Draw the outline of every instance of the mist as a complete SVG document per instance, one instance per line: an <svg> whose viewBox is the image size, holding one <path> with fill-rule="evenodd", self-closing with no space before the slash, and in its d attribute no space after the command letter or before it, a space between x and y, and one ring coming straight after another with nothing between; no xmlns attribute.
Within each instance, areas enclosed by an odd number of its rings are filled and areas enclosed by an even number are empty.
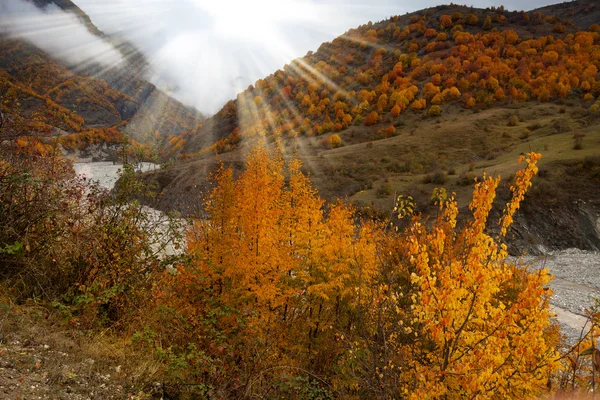
<svg viewBox="0 0 600 400"><path fill-rule="evenodd" d="M100 38L90 33L87 29L74 14L65 12L52 3L44 9L37 8L34 4L21 0L3 0L0 4L0 33L13 37L25 39L54 57L72 66L84 66L94 63L107 67L115 67L123 61L121 54L111 45Z"/></svg>
<svg viewBox="0 0 600 400"><path fill-rule="evenodd" d="M120 35L135 44L149 61L152 70L150 78L153 83L186 104L191 105L208 114L216 112L228 100L257 80L268 75L311 50L316 51L321 43L332 40L349 29L366 23L370 20L374 22L439 4L441 0L425 0L418 2L379 0L352 0L341 2L334 0L262 0L248 1L222 0L216 1L192 0L76 0L78 4L104 33ZM549 0L510 0L506 1L474 0L473 5L479 7L504 4L510 9L521 8L529 9L548 4Z"/></svg>

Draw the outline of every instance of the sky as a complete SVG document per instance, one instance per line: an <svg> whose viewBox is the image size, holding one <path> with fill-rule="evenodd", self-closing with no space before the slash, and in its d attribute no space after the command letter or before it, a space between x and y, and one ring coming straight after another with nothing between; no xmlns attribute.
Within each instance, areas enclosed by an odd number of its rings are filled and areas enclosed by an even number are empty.
<svg viewBox="0 0 600 400"><path fill-rule="evenodd" d="M309 50L316 51L321 43L332 40L346 31L370 21L374 22L450 1L442 0L398 1L382 0L169 0L73 0L77 5L91 17L93 23L106 34L122 36L134 44L146 57L150 63L149 80L181 101L207 114L215 113L227 100L232 99L249 85L281 68L295 58L305 55ZM1 0L0 5L0 31L24 37L50 53L72 63L88 62L90 58L96 58L105 65L122 63L118 54L86 31L72 15L67 15L51 5L44 13L37 10L26 0ZM545 0L471 0L467 5L484 8L503 4L509 10L528 10L561 1Z"/></svg>

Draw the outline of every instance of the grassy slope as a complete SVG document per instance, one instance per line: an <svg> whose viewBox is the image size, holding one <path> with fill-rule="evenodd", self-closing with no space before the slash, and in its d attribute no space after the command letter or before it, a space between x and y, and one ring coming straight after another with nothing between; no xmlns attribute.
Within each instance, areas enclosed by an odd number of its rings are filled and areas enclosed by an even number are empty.
<svg viewBox="0 0 600 400"><path fill-rule="evenodd" d="M587 156L600 154L600 120L590 115L578 100L562 105L532 102L508 107L497 107L477 112L459 109L436 118L425 118L412 113L403 119L403 125L396 128L396 136L377 140L379 127L353 127L340 133L344 146L332 150L321 142L327 137L299 138L284 144L287 154L298 153L320 194L330 200L339 197L346 197L360 205L371 205L380 210L389 211L393 203L393 193L410 194L425 206L434 187L443 186L457 193L461 205L465 205L470 197L471 185L460 185L461 174L471 171L471 175L498 174L507 177L516 171L518 156L531 150L543 153L541 169L559 161L582 160ZM215 167L215 157L178 163L161 182L167 195L175 199L176 192L184 199L189 192L190 201L199 193L192 188L203 186L207 172ZM218 156L221 160L238 165L243 159L244 149ZM437 170L443 171L447 179L445 183L424 183L426 176ZM573 150L575 132L585 135L582 150ZM520 120L516 126L507 126L510 115L518 115ZM389 194L383 196L380 189L385 184L389 182Z"/></svg>

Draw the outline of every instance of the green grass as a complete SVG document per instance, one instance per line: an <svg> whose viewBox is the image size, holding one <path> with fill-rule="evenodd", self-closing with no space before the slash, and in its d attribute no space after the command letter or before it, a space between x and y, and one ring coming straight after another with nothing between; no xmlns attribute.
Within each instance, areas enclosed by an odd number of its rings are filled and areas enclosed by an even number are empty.
<svg viewBox="0 0 600 400"><path fill-rule="evenodd" d="M358 125L338 133L342 140L342 147L332 149L321 143L329 136L303 137L286 141L283 147L286 156L299 156L321 196L329 200L345 198L359 205L371 205L384 212L392 209L394 194L409 194L422 203L427 204L431 193L436 186L445 186L449 192L455 192L461 206L466 205L471 197L472 185L457 184L462 174L469 171L473 176L480 176L484 173L509 177L519 168L518 159L520 155L532 151L541 152L540 169L557 162L582 160L587 156L600 154L600 118L591 117L577 102L561 106L549 103L529 102L515 106L497 107L475 113L457 107L444 109L440 117L430 118L408 111L390 122L370 127ZM204 160L193 160L176 165L174 173L176 185L181 188L198 183L216 161L211 156ZM219 155L219 159L241 165L249 146L243 146L236 151ZM436 170L445 171L453 170L455 174L448 174L444 185L425 183L424 177ZM378 139L378 131L390 124L397 125L396 136ZM573 132L584 134L582 150L574 150ZM513 127L507 126L508 117L517 114L520 123ZM561 107L566 108L564 113L558 112Z"/></svg>
<svg viewBox="0 0 600 400"><path fill-rule="evenodd" d="M567 107L566 113L559 115L557 105L549 104L526 103L517 108L522 122L515 127L506 126L507 117L515 112L505 108L495 108L474 114L457 113L442 116L442 123L437 125L435 119L421 119L409 114L403 120L404 126L398 130L398 136L365 143L348 144L335 150L317 150L314 155L301 153L301 157L311 170L313 182L327 196L335 195L341 181L356 186L356 177L364 178L364 186L353 193L350 199L358 204L368 205L372 204L382 209L391 208L394 194L420 194L424 199L437 185L423 182L424 176L436 169L454 169L456 173L448 176L444 186L451 192L456 192L461 205L468 204L473 186L460 186L456 184L461 173L471 170L473 174L479 176L483 173L508 177L515 173L519 167L517 162L520 155L533 151L541 153L540 167L559 161L581 160L587 156L600 154L600 119L586 127L582 127L581 119L571 116L574 107ZM556 133L553 122L563 118L572 132ZM584 134L582 150L573 150L573 131ZM391 194L385 197L377 196L377 190L387 178L390 184ZM352 132L353 136L368 137L371 132L368 128L355 127ZM522 132L529 133L524 140L519 137ZM402 171L410 163L410 171ZM537 129L531 130L526 127L535 125ZM342 141L347 132L341 132Z"/></svg>

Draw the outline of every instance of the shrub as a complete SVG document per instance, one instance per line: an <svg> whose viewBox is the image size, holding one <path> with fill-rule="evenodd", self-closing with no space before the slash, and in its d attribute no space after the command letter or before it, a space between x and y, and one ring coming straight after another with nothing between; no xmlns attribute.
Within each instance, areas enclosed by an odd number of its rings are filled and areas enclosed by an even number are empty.
<svg viewBox="0 0 600 400"><path fill-rule="evenodd" d="M543 128L542 127L541 123L537 122L536 123L528 125L527 128L527 129L531 131L535 131L541 128Z"/></svg>
<svg viewBox="0 0 600 400"><path fill-rule="evenodd" d="M380 122L381 118L377 112L375 111L373 111L367 115L365 119L365 125L368 126L374 125Z"/></svg>
<svg viewBox="0 0 600 400"><path fill-rule="evenodd" d="M379 198L383 198L388 196L391 195L392 190L390 181L386 179L384 183L383 183L377 188L376 192L376 196Z"/></svg>
<svg viewBox="0 0 600 400"><path fill-rule="evenodd" d="M288 185L282 161L278 157L264 158L264 151L251 153L244 171L235 177L232 170L222 170L207 204L208 218L196 222L190 233L191 262L178 268L177 274L168 275L155 293L160 317L151 322L153 331L145 336L169 367L180 372L180 382L199 382L226 397L288 398L292 394L306 398L326 398L330 395L316 382L305 381L306 375L319 377L319 382L337 381L338 398L392 398L398 393L413 393L417 398L442 397L452 398L477 397L482 369L491 373L486 388L503 393L508 398L537 396L554 367L556 338L550 329L549 295L543 289L550 279L544 270L533 273L508 261L505 248L484 229L500 179L487 178L475 187L471 206L473 217L457 226L458 206L453 196L440 189L436 193L439 217L426 223L414 215L415 205L411 198L399 197L394 212L408 228L397 232L366 222L355 223L353 210L339 203L329 205L327 211L305 177L292 166ZM527 158L527 167L518 173L512 191L514 199L505 206L498 238L503 238L535 170L536 154ZM446 358L455 343L461 357ZM461 371L458 377L444 372ZM527 317L527 325L518 323Z"/></svg>
<svg viewBox="0 0 600 400"><path fill-rule="evenodd" d="M424 110L426 107L427 103L426 99L417 99L412 103L411 107L413 111L417 111Z"/></svg>
<svg viewBox="0 0 600 400"><path fill-rule="evenodd" d="M391 125L387 127L384 132L386 133L384 134L388 137L394 136L394 135L396 131L395 127L392 125Z"/></svg>
<svg viewBox="0 0 600 400"><path fill-rule="evenodd" d="M328 143L331 148L336 148L341 146L342 145L342 141L339 135L335 134L333 134L329 136Z"/></svg>
<svg viewBox="0 0 600 400"><path fill-rule="evenodd" d="M441 115L441 109L439 105L434 105L432 106L431 106L428 112L428 115L431 116L437 116Z"/></svg>
<svg viewBox="0 0 600 400"><path fill-rule="evenodd" d="M469 172L464 172L459 175L459 176L457 180L457 184L460 186L467 186L472 185L475 181L476 175L473 174Z"/></svg>
<svg viewBox="0 0 600 400"><path fill-rule="evenodd" d="M512 127L517 126L517 125L519 121L519 117L516 115L511 115L509 118L507 125L508 126Z"/></svg>
<svg viewBox="0 0 600 400"><path fill-rule="evenodd" d="M556 23L553 28L553 32L558 33L563 33L565 32L565 28L563 24L559 23Z"/></svg>
<svg viewBox="0 0 600 400"><path fill-rule="evenodd" d="M49 301L61 301L71 309L75 319L87 326L119 321L126 315L132 317L144 298L139 296L151 287L153 274L160 266L157 250L163 246L155 227L165 221L155 221L133 197L147 195L146 187L135 179L133 167L125 168L113 194L72 174L68 162L59 157L24 157L6 155L0 162L0 280L12 287L20 298L35 297ZM181 236L174 231L173 236Z"/></svg>
<svg viewBox="0 0 600 400"><path fill-rule="evenodd" d="M583 139L585 135L578 132L577 132L573 134L573 149L576 150L581 150L583 147Z"/></svg>
<svg viewBox="0 0 600 400"><path fill-rule="evenodd" d="M432 184L442 185L446 183L446 174L441 170L437 170L432 173L424 175L423 182L425 184L433 183Z"/></svg>
<svg viewBox="0 0 600 400"><path fill-rule="evenodd" d="M569 124L567 120L563 118L558 118L560 119L557 119L552 122L552 126L554 129L556 133L560 133L569 132L571 129Z"/></svg>

